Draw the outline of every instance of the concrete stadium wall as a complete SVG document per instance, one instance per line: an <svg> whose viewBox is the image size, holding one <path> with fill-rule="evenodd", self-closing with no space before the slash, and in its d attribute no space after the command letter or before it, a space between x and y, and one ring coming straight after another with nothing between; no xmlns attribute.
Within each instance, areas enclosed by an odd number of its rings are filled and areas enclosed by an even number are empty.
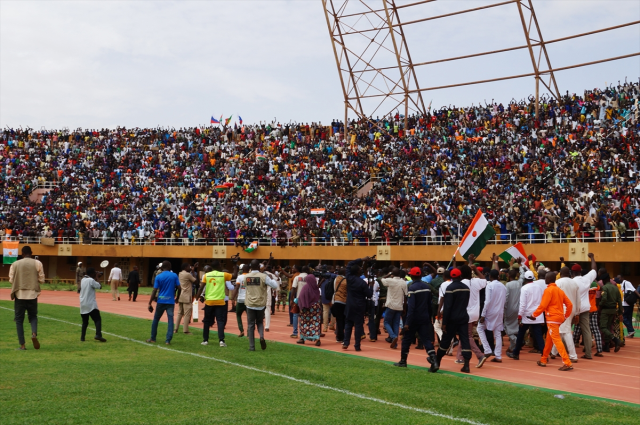
<svg viewBox="0 0 640 425"><path fill-rule="evenodd" d="M134 266L138 266L142 275L143 282L148 283L148 276L158 262L166 259L172 261L173 268L178 271L182 262L199 261L201 265L211 262L213 258L219 258L229 270L233 266L227 259L239 252L243 263L255 258L266 259L271 251L279 264L284 265L322 261L331 264L338 264L357 258L374 255L381 261L403 261L409 265L426 261L437 261L447 264L457 247L445 245L413 246L308 246L292 247L262 246L252 253L247 253L233 246L176 246L144 245L58 245L52 246L30 245L34 253L43 263L47 279L74 279L77 262L81 261L85 267L93 267L99 270L99 264L104 260L108 260L110 264L106 272L118 261L126 274ZM525 246L526 252L535 254L538 260L553 268L559 268L559 257L564 257L566 262L582 262L584 267L588 261L587 252L594 252L599 266L605 265L613 277L620 273L635 284L640 284L640 242L605 242L599 243L530 244ZM492 253L500 254L508 245L488 245L477 260L481 262L488 262ZM9 266L2 266L0 270L0 280L8 276ZM463 261L462 257L458 254L457 259Z"/></svg>

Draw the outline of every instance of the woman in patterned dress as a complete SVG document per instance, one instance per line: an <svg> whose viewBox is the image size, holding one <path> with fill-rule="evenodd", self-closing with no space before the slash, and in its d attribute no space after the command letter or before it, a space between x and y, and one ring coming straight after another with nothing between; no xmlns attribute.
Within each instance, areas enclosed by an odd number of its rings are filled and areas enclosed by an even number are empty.
<svg viewBox="0 0 640 425"><path fill-rule="evenodd" d="M306 340L315 341L316 347L321 345L320 337L322 320L322 305L320 301L320 291L316 277L312 274L308 274L305 278L306 283L302 290L298 299L298 305L300 308L300 316L299 333L301 338L296 342L299 344L304 344Z"/></svg>

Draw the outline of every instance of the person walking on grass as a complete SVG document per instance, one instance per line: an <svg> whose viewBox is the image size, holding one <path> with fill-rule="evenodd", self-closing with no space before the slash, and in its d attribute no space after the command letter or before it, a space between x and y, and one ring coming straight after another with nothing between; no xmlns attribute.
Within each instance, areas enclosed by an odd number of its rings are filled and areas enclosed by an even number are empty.
<svg viewBox="0 0 640 425"><path fill-rule="evenodd" d="M208 345L210 329L215 320L217 323L218 337L220 347L226 347L224 330L227 322L227 305L225 291L227 283L232 281L236 278L238 271L238 266L236 261L233 274L221 271L221 265L219 260L213 260L210 271L204 274L203 279L203 283L198 292L197 299L202 297L205 304L204 310L203 331L203 341L201 345Z"/></svg>
<svg viewBox="0 0 640 425"><path fill-rule="evenodd" d="M138 293L139 285L141 281L140 279L140 275L138 270L138 266L133 266L133 270L128 274L127 279L128 287L127 289L129 297L128 300L131 301L136 302Z"/></svg>
<svg viewBox="0 0 640 425"><path fill-rule="evenodd" d="M16 324L18 338L20 346L19 350L26 350L24 332L24 323L25 311L28 315L28 319L31 326L32 337L31 337L33 345L36 350L40 348L40 344L37 338L37 319L38 301L37 299L41 292L40 283L44 283L45 279L42 263L38 260L32 258L32 249L28 246L22 247L22 259L15 262L11 265L9 272L9 281L11 284L11 292L10 296L14 303L14 320Z"/></svg>
<svg viewBox="0 0 640 425"><path fill-rule="evenodd" d="M547 286L543 294L540 304L532 314L526 317L533 321L544 312L548 330L543 352L541 359L537 362L538 366L546 367L551 350L554 344L562 358L564 365L558 370L563 371L569 371L573 369L572 363L562 341L560 334L560 326L568 318L572 317L573 306L570 300L567 296L556 284L556 272L548 272L545 276L545 282Z"/></svg>
<svg viewBox="0 0 640 425"><path fill-rule="evenodd" d="M169 345L172 339L174 327L174 311L176 299L176 292L180 287L180 283L177 275L171 271L171 263L165 260L162 264L162 272L155 278L154 287L149 302L149 311L153 312L152 302L156 299L156 308L152 324L151 333L151 337L145 342L150 343L155 343L157 334L158 324L165 311L167 314L168 328L165 341L165 345Z"/></svg>
<svg viewBox="0 0 640 425"><path fill-rule="evenodd" d="M249 270L249 265L240 264L239 269L239 274L236 279L235 283L234 292L236 294L236 298L235 313L237 321L239 332L240 330L238 337L245 337L244 328L242 320L242 316L246 311L245 298L246 300L246 292L245 277Z"/></svg>
<svg viewBox="0 0 640 425"><path fill-rule="evenodd" d="M192 267L187 263L182 264L182 269L178 276L178 279L180 283L179 295L177 300L178 308L178 313L174 332L177 333L182 320L184 317L183 328L183 333L190 335L189 326L192 314L193 302L193 284L198 280L191 274Z"/></svg>
<svg viewBox="0 0 640 425"><path fill-rule="evenodd" d="M255 351L255 328L258 328L261 349L266 350L266 342L264 338L264 323L265 311L267 303L267 286L277 290L279 283L272 279L266 274L261 272L261 264L257 259L251 260L251 270L244 278L246 288L245 303L247 315L248 329L249 351Z"/></svg>
<svg viewBox="0 0 640 425"><path fill-rule="evenodd" d="M394 366L401 367L407 367L407 359L414 336L418 334L428 356L427 360L431 363L430 372L437 372L439 368L439 363L436 357L436 353L433 345L434 335L433 325L431 319L432 299L431 289L428 283L421 280L421 271L419 267L413 267L409 273L413 282L410 286L407 296L407 309L406 320L404 324L401 351L401 359L398 363L394 363Z"/></svg>
<svg viewBox="0 0 640 425"><path fill-rule="evenodd" d="M80 312L82 320L81 337L81 341L85 341L86 332L89 322L89 317L93 320L96 330L94 339L101 342L107 342L102 336L101 325L101 316L97 304L95 293L96 289L101 289L101 284L96 281L96 272L94 268L88 268L80 283L80 293L79 297L80 303Z"/></svg>
<svg viewBox="0 0 640 425"><path fill-rule="evenodd" d="M119 301L120 299L119 292L118 288L122 279L122 272L117 263L116 263L112 269L111 268L110 274L108 278L108 281L110 284L113 301Z"/></svg>

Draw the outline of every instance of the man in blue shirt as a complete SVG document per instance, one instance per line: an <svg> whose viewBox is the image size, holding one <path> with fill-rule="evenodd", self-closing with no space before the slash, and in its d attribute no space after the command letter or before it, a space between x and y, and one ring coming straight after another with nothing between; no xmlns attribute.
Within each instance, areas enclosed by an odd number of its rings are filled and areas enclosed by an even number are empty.
<svg viewBox="0 0 640 425"><path fill-rule="evenodd" d="M151 295L149 303L149 311L153 312L152 302L155 298L157 300L154 318L152 323L151 338L146 341L149 343L156 343L157 330L159 322L164 312L167 311L168 327L165 344L169 346L173 335L174 323L173 319L174 315L175 299L177 298L176 291L180 289L180 283L177 275L171 271L171 263L165 260L162 264L162 272L156 276L154 283L154 288Z"/></svg>

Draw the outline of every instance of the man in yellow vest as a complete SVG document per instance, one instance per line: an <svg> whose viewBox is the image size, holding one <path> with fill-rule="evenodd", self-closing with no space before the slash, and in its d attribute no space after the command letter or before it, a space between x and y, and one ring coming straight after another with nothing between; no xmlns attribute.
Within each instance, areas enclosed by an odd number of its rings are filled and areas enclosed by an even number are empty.
<svg viewBox="0 0 640 425"><path fill-rule="evenodd" d="M244 276L244 283L246 288L245 303L247 315L248 327L249 351L255 351L255 339L254 332L257 324L262 351L266 349L266 342L264 338L264 327L263 323L265 315L265 310L267 302L267 285L274 290L278 288L278 283L267 275L261 272L261 264L257 259L251 260L251 272Z"/></svg>
<svg viewBox="0 0 640 425"><path fill-rule="evenodd" d="M220 271L221 267L219 260L214 260L211 265L212 271L206 273L203 278L204 284L199 290L197 297L199 300L204 292L204 306L203 335L203 341L200 345L208 345L208 341L210 329L213 324L214 318L217 323L218 335L220 347L226 347L224 330L227 319L227 305L225 301L225 294L226 282L234 280L237 276L238 268L237 262L235 265L233 274Z"/></svg>

